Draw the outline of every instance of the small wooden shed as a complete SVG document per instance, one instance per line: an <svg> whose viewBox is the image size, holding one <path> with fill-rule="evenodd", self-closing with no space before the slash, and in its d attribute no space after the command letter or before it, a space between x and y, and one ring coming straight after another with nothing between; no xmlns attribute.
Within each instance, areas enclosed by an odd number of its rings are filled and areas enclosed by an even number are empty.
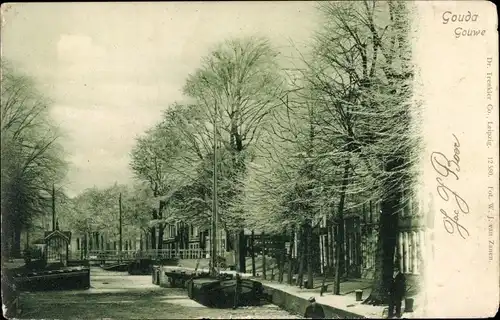
<svg viewBox="0 0 500 320"><path fill-rule="evenodd" d="M46 232L44 238L46 246L45 251L47 263L61 262L65 267L67 265L69 254L69 246L71 242L71 232L67 231L60 231L57 224L56 229L52 231Z"/></svg>

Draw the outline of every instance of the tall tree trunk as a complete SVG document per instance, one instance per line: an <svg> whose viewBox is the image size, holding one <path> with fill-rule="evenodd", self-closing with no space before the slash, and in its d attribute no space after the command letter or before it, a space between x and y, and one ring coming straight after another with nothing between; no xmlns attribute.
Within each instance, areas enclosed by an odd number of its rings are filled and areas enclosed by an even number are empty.
<svg viewBox="0 0 500 320"><path fill-rule="evenodd" d="M330 239L329 230L330 224L329 219L326 220L326 224L325 226L326 232L324 236L324 243L323 247L324 253L324 266L323 273L326 277L329 273L331 268L330 263L330 242L329 244Z"/></svg>
<svg viewBox="0 0 500 320"><path fill-rule="evenodd" d="M361 226L362 224L360 219L358 217L357 221L356 230L356 277L359 278L361 277L362 259L362 241Z"/></svg>
<svg viewBox="0 0 500 320"><path fill-rule="evenodd" d="M239 272L244 273L246 273L246 248L247 250L246 242L246 238L244 233L244 229L240 229L237 236L238 254L238 268Z"/></svg>
<svg viewBox="0 0 500 320"><path fill-rule="evenodd" d="M143 236L142 231L140 231L139 250L142 251L143 249Z"/></svg>
<svg viewBox="0 0 500 320"><path fill-rule="evenodd" d="M256 274L255 255L255 251L254 242L255 241L254 236L254 230L252 230L251 233L251 256L252 270L252 274L255 278Z"/></svg>
<svg viewBox="0 0 500 320"><path fill-rule="evenodd" d="M312 234L312 229L311 222L310 220L306 222L305 227L305 235L307 252L306 256L307 266L307 289L309 289L313 288L313 257L316 250L315 251L313 247Z"/></svg>
<svg viewBox="0 0 500 320"><path fill-rule="evenodd" d="M301 226L300 229L300 235L299 246L300 250L299 257L299 267L297 281L297 285L301 288L303 284L304 268L306 256L305 253L306 248L304 230L303 226Z"/></svg>
<svg viewBox="0 0 500 320"><path fill-rule="evenodd" d="M158 226L158 241L157 246L159 251L160 250L163 248L163 244L164 230L166 226L164 223L160 223ZM159 219L162 219L163 217L163 209L165 205L165 202L162 200L159 201L159 206L158 213L157 215Z"/></svg>
<svg viewBox="0 0 500 320"><path fill-rule="evenodd" d="M389 291L390 284L393 276L394 260L394 256L396 245L396 238L398 217L397 214L391 214L393 206L389 201L383 201L381 205L382 211L380 218L380 223L379 227L380 231L377 243L377 250L375 260L374 285L373 286L372 292L365 302L371 304L378 305L388 303Z"/></svg>
<svg viewBox="0 0 500 320"><path fill-rule="evenodd" d="M11 234L10 236L11 231L10 228L7 228L8 218L3 213L4 211L2 206L1 227L1 232L2 236L0 240L1 246L1 253L2 261L7 261L10 256L9 247L10 249ZM3 201L2 204L3 206Z"/></svg>
<svg viewBox="0 0 500 320"><path fill-rule="evenodd" d="M333 277L335 270L335 265L336 261L335 254L335 241L336 237L335 228L336 228L335 223L333 223L330 219L330 226L329 231L330 237L330 263L331 269L330 273Z"/></svg>
<svg viewBox="0 0 500 320"><path fill-rule="evenodd" d="M17 258L21 257L21 229L20 227L16 227L16 229L14 232L14 234L12 246L12 256Z"/></svg>
<svg viewBox="0 0 500 320"><path fill-rule="evenodd" d="M92 232L89 231L87 236L88 242L89 251L92 251L93 249L93 245Z"/></svg>
<svg viewBox="0 0 500 320"><path fill-rule="evenodd" d="M81 239L80 242L80 260L84 260L84 249L85 251L84 247L85 249L84 243L84 239Z"/></svg>
<svg viewBox="0 0 500 320"><path fill-rule="evenodd" d="M156 229L153 225L150 230L150 239L151 249L156 249Z"/></svg>
<svg viewBox="0 0 500 320"><path fill-rule="evenodd" d="M162 250L163 248L163 241L165 226L165 224L161 223L160 223L158 227L158 245L157 243L158 250Z"/></svg>
<svg viewBox="0 0 500 320"><path fill-rule="evenodd" d="M177 233L176 238L177 248L180 250L184 249L183 238L183 223L181 222L179 222L177 229Z"/></svg>
<svg viewBox="0 0 500 320"><path fill-rule="evenodd" d="M344 267L346 277L350 276L351 261L352 257L351 256L351 235L352 237L351 230L351 225L352 219L344 219L344 255L345 269Z"/></svg>
<svg viewBox="0 0 500 320"><path fill-rule="evenodd" d="M336 256L335 285L334 294L339 295L340 293L340 286L341 278L344 276L345 268L344 240L344 219L343 215L344 211L345 197L348 180L350 160L348 158L345 162L341 188L340 193L340 198L337 213L337 217L338 225L337 223L336 242Z"/></svg>
<svg viewBox="0 0 500 320"><path fill-rule="evenodd" d="M245 165L244 161L240 156L242 155L243 145L242 137L238 131L239 111L239 105L237 104L236 110L231 116L230 143L232 150L231 158L234 171L232 176L235 182L233 186L234 190L234 196L238 197L243 193L237 178L245 174ZM240 228L235 235L235 250L236 254L235 258L238 272L246 273L246 242L244 232L244 228Z"/></svg>
<svg viewBox="0 0 500 320"><path fill-rule="evenodd" d="M281 237L279 253L279 271L278 282L282 284L284 277L285 266L286 256L286 233L281 236Z"/></svg>
<svg viewBox="0 0 500 320"><path fill-rule="evenodd" d="M151 236L151 249L155 250L157 249L156 234L156 227L152 225L150 234ZM158 214L156 209L153 209L152 212L152 216L153 220L157 220L158 218Z"/></svg>
<svg viewBox="0 0 500 320"><path fill-rule="evenodd" d="M87 234L85 233L83 234L82 249L82 260L85 259L87 259Z"/></svg>
<svg viewBox="0 0 500 320"><path fill-rule="evenodd" d="M338 222L335 227L335 267L334 288L334 292L332 292L336 295L340 295L340 283L341 279L340 275L341 265L341 245L339 245L340 240L339 233L340 226Z"/></svg>
<svg viewBox="0 0 500 320"><path fill-rule="evenodd" d="M100 249L99 233L100 232L95 232L95 239L96 249Z"/></svg>
<svg viewBox="0 0 500 320"><path fill-rule="evenodd" d="M377 243L377 249L375 261L374 284L370 296L363 302L367 304L379 305L388 303L389 299L389 289L392 282L394 263L394 256L396 248L399 217L399 212L402 195L402 186L398 185L393 181L388 181L386 189L392 192L386 192L381 202L381 209L379 223L379 235ZM401 166L401 160L394 159L386 164L386 172L392 172Z"/></svg>
<svg viewBox="0 0 500 320"><path fill-rule="evenodd" d="M319 234L315 233L315 228L312 228L311 233L312 244L313 250L312 261L313 259L313 272L316 273L321 274L323 267L321 266L323 258L322 259L322 255L321 240Z"/></svg>
<svg viewBox="0 0 500 320"><path fill-rule="evenodd" d="M266 237L264 233L261 234L262 240L262 276L265 281L267 278L266 271Z"/></svg>
<svg viewBox="0 0 500 320"><path fill-rule="evenodd" d="M294 265L293 260L293 256L295 237L295 232L293 228L291 229L290 246L289 244L288 262L288 274L287 283L290 285L292 285L293 279L293 269Z"/></svg>

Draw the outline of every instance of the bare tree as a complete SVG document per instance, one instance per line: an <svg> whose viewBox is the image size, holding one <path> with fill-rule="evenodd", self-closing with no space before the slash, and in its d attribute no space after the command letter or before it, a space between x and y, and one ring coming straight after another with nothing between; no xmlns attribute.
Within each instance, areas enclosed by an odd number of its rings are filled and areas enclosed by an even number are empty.
<svg viewBox="0 0 500 320"><path fill-rule="evenodd" d="M274 58L278 55L271 47L267 40L254 38L228 40L218 46L209 56L205 57L200 68L188 78L184 91L189 96L195 99L197 103L204 108L212 123L216 122L221 132L217 132L223 145L231 153L231 162L226 171L226 176L229 180L232 187L232 200L225 208L224 217L237 231L235 236L238 259L237 263L239 271L245 272L245 248L244 234L239 203L243 188L242 178L246 173L247 152L252 143L258 138L261 131L261 125L269 114L270 110L277 105L282 89L282 82L278 66Z"/></svg>
<svg viewBox="0 0 500 320"><path fill-rule="evenodd" d="M52 124L48 113L50 102L37 91L35 85L31 79L14 71L13 67L2 61L1 110L1 134L2 220L2 252L18 255L20 251L20 232L31 224L31 219L37 215L45 213L50 203L48 197L53 184L60 182L64 175L66 164L62 157L62 150L57 143L59 132Z"/></svg>
<svg viewBox="0 0 500 320"><path fill-rule="evenodd" d="M180 200L188 206L194 205L198 210L193 211L207 218L206 206L198 207L196 205L209 199L205 183L200 184L204 179L203 173L205 169L204 163L211 147L211 140L208 139L209 129L204 116L196 105L175 103L166 110L161 121L152 128L143 136L137 139L137 143L132 152L131 166L138 179L148 184L152 192L152 197L157 200L158 206L151 207L151 221L150 232L153 247L162 248L161 244L164 230L167 225L175 216L186 223L194 217L182 213L187 210L175 210ZM158 243L156 239L156 228L158 228Z"/></svg>
<svg viewBox="0 0 500 320"><path fill-rule="evenodd" d="M413 188L414 164L416 158L414 154L418 140L411 124L412 116L411 107L412 81L413 73L410 62L411 54L408 44L408 18L405 4L400 1L379 2L371 1L352 3L338 3L324 2L320 6L326 21L324 29L318 36L318 41L322 54L336 70L338 79L342 78L341 74L348 76L353 96L342 103L353 107L350 115L356 118L356 127L352 128L351 136L353 149L377 184L372 193L380 199L381 207L374 289L367 301L376 304L386 302L392 275L399 212L404 205L403 193L410 194Z"/></svg>

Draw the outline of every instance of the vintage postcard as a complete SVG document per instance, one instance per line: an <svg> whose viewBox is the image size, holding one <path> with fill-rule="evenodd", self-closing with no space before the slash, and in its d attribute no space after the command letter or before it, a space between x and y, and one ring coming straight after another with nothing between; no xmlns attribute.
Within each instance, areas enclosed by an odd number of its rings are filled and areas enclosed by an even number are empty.
<svg viewBox="0 0 500 320"><path fill-rule="evenodd" d="M304 1L52 3L2 3L1 11L1 195L2 311L6 318L70 319L305 318L478 318L495 316L499 306L499 179L498 16L494 3L486 1Z"/></svg>

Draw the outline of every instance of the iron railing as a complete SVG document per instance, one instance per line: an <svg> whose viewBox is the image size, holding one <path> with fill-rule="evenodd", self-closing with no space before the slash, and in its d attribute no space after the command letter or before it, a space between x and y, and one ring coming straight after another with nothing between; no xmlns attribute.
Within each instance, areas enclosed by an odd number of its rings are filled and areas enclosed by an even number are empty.
<svg viewBox="0 0 500 320"><path fill-rule="evenodd" d="M150 259L195 259L206 258L207 251L200 249L179 249L175 250L169 249L162 249L158 250L152 249L147 250L122 250L121 252L117 250L91 250L85 253L80 250L75 250L71 252L70 259L77 260L81 259L94 261L105 260L103 261L120 260Z"/></svg>

